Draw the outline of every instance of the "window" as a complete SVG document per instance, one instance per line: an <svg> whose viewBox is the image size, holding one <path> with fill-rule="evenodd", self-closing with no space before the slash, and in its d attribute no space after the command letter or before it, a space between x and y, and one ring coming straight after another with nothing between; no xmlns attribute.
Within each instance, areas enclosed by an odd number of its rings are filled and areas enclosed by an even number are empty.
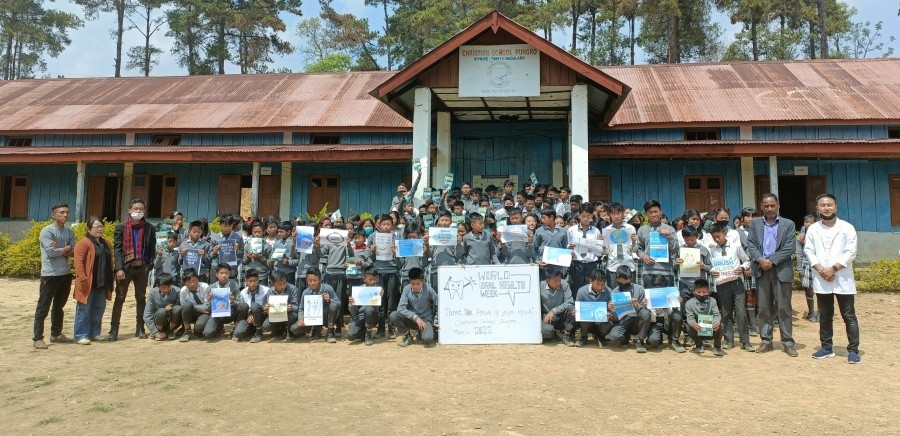
<svg viewBox="0 0 900 436"><path fill-rule="evenodd" d="M340 144L340 134L312 134L310 140L310 144L315 145L331 145Z"/></svg>
<svg viewBox="0 0 900 436"><path fill-rule="evenodd" d="M720 131L717 129L710 130L685 130L685 141L716 140L720 139Z"/></svg>
<svg viewBox="0 0 900 436"><path fill-rule="evenodd" d="M6 146L11 147L28 147L32 146L32 137L9 137L6 142Z"/></svg>
<svg viewBox="0 0 900 436"><path fill-rule="evenodd" d="M900 127L889 127L888 130L888 138L893 139L900 139Z"/></svg>
<svg viewBox="0 0 900 436"><path fill-rule="evenodd" d="M28 218L29 177L25 176L0 176L0 218L20 218L24 219Z"/></svg>
<svg viewBox="0 0 900 436"><path fill-rule="evenodd" d="M686 209L694 209L700 212L709 212L716 208L721 207L724 203L724 197L723 176L705 176L689 176L685 177L685 201Z"/></svg>
<svg viewBox="0 0 900 436"><path fill-rule="evenodd" d="M181 135L153 135L152 138L151 144L155 146L176 146L180 145Z"/></svg>
<svg viewBox="0 0 900 436"><path fill-rule="evenodd" d="M891 225L894 227L900 227L900 174L890 174L889 179L890 207L891 209Z"/></svg>

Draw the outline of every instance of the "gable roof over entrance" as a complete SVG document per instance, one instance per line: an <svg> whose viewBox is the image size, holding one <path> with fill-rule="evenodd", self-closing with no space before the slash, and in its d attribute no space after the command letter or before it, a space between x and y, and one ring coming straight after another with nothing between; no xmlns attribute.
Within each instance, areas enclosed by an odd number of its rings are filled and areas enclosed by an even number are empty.
<svg viewBox="0 0 900 436"><path fill-rule="evenodd" d="M589 116L606 125L631 90L626 84L583 61L494 10L483 18L394 75L372 91L371 95L391 106L397 112L408 119L412 118L414 88L422 86L430 87L434 94L434 109L450 112L456 120L469 121L543 120L566 118L570 107L570 92L573 85L580 83L588 84ZM459 48L465 45L524 44L530 45L540 51L540 73L541 95L537 97L504 97L486 98L458 96L459 78Z"/></svg>

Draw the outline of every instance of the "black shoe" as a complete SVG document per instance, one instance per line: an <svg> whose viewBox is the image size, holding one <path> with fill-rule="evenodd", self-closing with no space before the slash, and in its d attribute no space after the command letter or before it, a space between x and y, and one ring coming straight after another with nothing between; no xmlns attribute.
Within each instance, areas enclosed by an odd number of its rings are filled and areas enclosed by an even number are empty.
<svg viewBox="0 0 900 436"><path fill-rule="evenodd" d="M118 335L117 331L110 331L107 338L107 341L112 342L118 341L117 340Z"/></svg>
<svg viewBox="0 0 900 436"><path fill-rule="evenodd" d="M296 339L295 338L289 331L285 334L283 341L286 342L292 342Z"/></svg>
<svg viewBox="0 0 900 436"><path fill-rule="evenodd" d="M396 334L395 330L393 326L389 326L388 329L388 335L389 339L396 339Z"/></svg>
<svg viewBox="0 0 900 436"><path fill-rule="evenodd" d="M798 352L796 350L794 346L785 346L783 351L791 357L796 357L798 356Z"/></svg>
<svg viewBox="0 0 900 436"><path fill-rule="evenodd" d="M646 353L647 351L645 346L643 342L642 341L638 341L636 344L636 349L637 353Z"/></svg>
<svg viewBox="0 0 900 436"><path fill-rule="evenodd" d="M326 342L329 343L336 343L336 340L335 333L334 329L329 329L326 338Z"/></svg>
<svg viewBox="0 0 900 436"><path fill-rule="evenodd" d="M773 351L773 347L772 342L768 341L765 341L760 344L760 346L756 348L756 353L763 353L771 351Z"/></svg>
<svg viewBox="0 0 900 436"><path fill-rule="evenodd" d="M147 338L146 334L143 330L140 330L136 331L135 336L136 338L141 339L145 339Z"/></svg>
<svg viewBox="0 0 900 436"><path fill-rule="evenodd" d="M372 335L370 330L367 330L365 333L364 341L366 346L370 346L374 344L373 343Z"/></svg>
<svg viewBox="0 0 900 436"><path fill-rule="evenodd" d="M170 330L170 331L167 332L167 338L168 340L172 340L176 339L176 334L175 332Z"/></svg>
<svg viewBox="0 0 900 436"><path fill-rule="evenodd" d="M257 343L261 341L261 333L258 329L251 338L249 342L252 343Z"/></svg>
<svg viewBox="0 0 900 436"><path fill-rule="evenodd" d="M191 339L192 335L192 332L189 328L188 330L186 330L179 340L181 342L187 342Z"/></svg>
<svg viewBox="0 0 900 436"><path fill-rule="evenodd" d="M579 338L579 340L575 342L575 346L581 348L581 347L585 347L587 344L587 340L584 338Z"/></svg>
<svg viewBox="0 0 900 436"><path fill-rule="evenodd" d="M813 312L809 314L808 318L807 318L809 322L816 323L820 322L819 321L819 316L817 312Z"/></svg>
<svg viewBox="0 0 900 436"><path fill-rule="evenodd" d="M412 342L412 338L410 334L408 332L404 337L402 341L398 343L398 346L405 347L409 346Z"/></svg>

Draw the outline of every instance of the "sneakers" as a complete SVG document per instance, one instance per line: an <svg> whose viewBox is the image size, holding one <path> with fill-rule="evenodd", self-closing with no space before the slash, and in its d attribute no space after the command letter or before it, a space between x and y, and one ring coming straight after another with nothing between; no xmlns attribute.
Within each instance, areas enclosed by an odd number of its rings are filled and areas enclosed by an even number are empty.
<svg viewBox="0 0 900 436"><path fill-rule="evenodd" d="M319 329L313 328L313 330L311 334L310 335L310 342L314 342L320 339L321 339L321 330Z"/></svg>
<svg viewBox="0 0 900 436"><path fill-rule="evenodd" d="M794 347L795 346L785 346L783 351L791 357L797 357L798 353Z"/></svg>
<svg viewBox="0 0 900 436"><path fill-rule="evenodd" d="M563 333L562 337L562 341L566 346L571 347L575 346L575 342L572 340L571 333L565 332L567 333Z"/></svg>
<svg viewBox="0 0 900 436"><path fill-rule="evenodd" d="M90 339L87 338L83 338L75 342L79 345L90 345L91 343Z"/></svg>
<svg viewBox="0 0 900 436"><path fill-rule="evenodd" d="M61 334L57 336L51 336L50 338L50 342L53 343L70 343L73 341L72 340L64 335Z"/></svg>
<svg viewBox="0 0 900 436"><path fill-rule="evenodd" d="M819 316L817 312L810 312L806 318L809 322L816 323L820 322L819 321Z"/></svg>
<svg viewBox="0 0 900 436"><path fill-rule="evenodd" d="M33 347L36 349L44 350L48 349L48 347L46 343L42 340L37 340L33 342Z"/></svg>
<svg viewBox="0 0 900 436"><path fill-rule="evenodd" d="M749 334L749 336L753 337L757 337L758 335L758 331L755 329L750 329Z"/></svg>
<svg viewBox="0 0 900 436"><path fill-rule="evenodd" d="M861 362L858 352L850 351L848 353L848 359L847 359L849 364L860 364Z"/></svg>
<svg viewBox="0 0 900 436"><path fill-rule="evenodd" d="M179 340L181 342L188 342L191 338L192 334L192 330L188 329L187 328L184 333Z"/></svg>
<svg viewBox="0 0 900 436"><path fill-rule="evenodd" d="M398 346L405 347L409 346L412 342L412 338L408 332L404 337L402 341L398 343Z"/></svg>
<svg viewBox="0 0 900 436"><path fill-rule="evenodd" d="M284 337L283 342L293 342L295 339L294 335L289 332L287 332Z"/></svg>
<svg viewBox="0 0 900 436"><path fill-rule="evenodd" d="M636 349L637 353L646 353L647 351L645 346L643 342L642 341L638 341L636 344Z"/></svg>
<svg viewBox="0 0 900 436"><path fill-rule="evenodd" d="M113 342L117 341L118 334L117 331L111 331L108 333L107 340L109 342Z"/></svg>
<svg viewBox="0 0 900 436"><path fill-rule="evenodd" d="M714 348L713 350L713 354L718 357L722 357L725 354L722 348Z"/></svg>
<svg viewBox="0 0 900 436"><path fill-rule="evenodd" d="M374 344L372 337L371 331L370 330L366 330L364 338L365 344L366 346L370 346Z"/></svg>
<svg viewBox="0 0 900 436"><path fill-rule="evenodd" d="M232 331L231 339L235 342L241 342L241 337L237 335L234 335Z"/></svg>
<svg viewBox="0 0 900 436"><path fill-rule="evenodd" d="M585 338L578 338L580 339L576 341L574 345L577 347L585 347L587 344L587 342Z"/></svg>
<svg viewBox="0 0 900 436"><path fill-rule="evenodd" d="M705 349L703 345L701 344L697 344L692 351L693 353L698 354L703 354L705 351Z"/></svg>
<svg viewBox="0 0 900 436"><path fill-rule="evenodd" d="M831 358L835 357L835 354L832 349L829 349L821 348L812 354L812 358L817 359L822 359Z"/></svg>
<svg viewBox="0 0 900 436"><path fill-rule="evenodd" d="M261 340L261 332L260 332L257 330L251 338L249 342L252 343L259 343Z"/></svg>
<svg viewBox="0 0 900 436"><path fill-rule="evenodd" d="M601 339L597 339L597 342L598 348L604 348L604 344L602 340Z"/></svg>
<svg viewBox="0 0 900 436"><path fill-rule="evenodd" d="M167 337L166 335L167 340L172 340L176 339L176 334L175 332L170 330L170 331L167 332Z"/></svg>
<svg viewBox="0 0 900 436"><path fill-rule="evenodd" d="M773 346L772 342L768 341L763 341L760 345L755 351L757 353L763 353L773 351Z"/></svg>
<svg viewBox="0 0 900 436"><path fill-rule="evenodd" d="M742 343L742 349L745 351L750 352L754 352L755 350L752 345L748 343L744 343L743 345Z"/></svg>
<svg viewBox="0 0 900 436"><path fill-rule="evenodd" d="M326 342L329 343L336 343L336 340L335 333L334 329L329 329L326 338Z"/></svg>
<svg viewBox="0 0 900 436"><path fill-rule="evenodd" d="M670 347L675 351L678 353L685 353L686 349L684 348L680 342L676 341L670 343Z"/></svg>
<svg viewBox="0 0 900 436"><path fill-rule="evenodd" d="M732 349L734 347L734 343L732 342L725 342L722 347L723 349L728 350Z"/></svg>
<svg viewBox="0 0 900 436"><path fill-rule="evenodd" d="M106 340L107 339L102 336L96 336L88 338L93 342L101 342Z"/></svg>
<svg viewBox="0 0 900 436"><path fill-rule="evenodd" d="M393 326L389 326L388 329L388 335L389 339L396 339L397 336L395 330Z"/></svg>

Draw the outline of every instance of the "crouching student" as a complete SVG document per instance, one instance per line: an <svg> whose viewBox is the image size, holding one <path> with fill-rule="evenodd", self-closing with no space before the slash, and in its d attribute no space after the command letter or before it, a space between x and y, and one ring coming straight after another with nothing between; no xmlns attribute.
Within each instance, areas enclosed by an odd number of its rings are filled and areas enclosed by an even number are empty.
<svg viewBox="0 0 900 436"><path fill-rule="evenodd" d="M709 282L704 279L696 279L694 286L694 297L689 300L685 305L686 315L686 320L689 327L688 332L694 341L696 345L693 352L700 354L704 352L704 344L703 339L698 335L702 328L699 323L698 315L713 315L713 320L714 356L723 356L724 353L721 347L722 333L720 328L721 316L715 299L709 296Z"/></svg>
<svg viewBox="0 0 900 436"><path fill-rule="evenodd" d="M545 341L554 339L555 336L561 336L563 343L567 346L574 346L575 344L572 338L572 333L574 326L574 316L573 312L574 304L570 287L568 282L562 280L562 271L554 266L545 269L546 279L540 283L540 290L542 321L542 336Z"/></svg>
<svg viewBox="0 0 900 436"><path fill-rule="evenodd" d="M309 332L311 341L321 338L321 331L323 327L327 329L326 343L336 343L334 331L337 320L340 313L340 302L334 290L326 284L322 283L322 278L320 270L316 268L310 268L306 274L307 287L302 292L298 301L299 305L298 318L297 322L291 326L290 332L295 336L302 336ZM324 326L306 326L304 321L305 299L309 295L322 295L322 311Z"/></svg>
<svg viewBox="0 0 900 436"><path fill-rule="evenodd" d="M367 346L373 345L372 333L372 329L376 327L379 318L380 310L380 306L365 305L361 305L356 302L351 295L349 299L350 324L348 328L348 339L352 340L363 339ZM380 289L380 295L383 299L384 291L379 284L379 276L377 270L373 267L369 267L364 272L363 282L366 287L378 287Z"/></svg>
<svg viewBox="0 0 900 436"><path fill-rule="evenodd" d="M626 266L622 265L616 271L616 280L618 285L612 292L628 292L631 296L631 304L636 314L626 314L621 320L614 316L613 326L607 338L613 346L627 346L631 335L637 335L636 352L641 353L646 353L645 341L648 335L651 324L651 312L646 307L644 287L631 283L632 271Z"/></svg>
<svg viewBox="0 0 900 436"><path fill-rule="evenodd" d="M439 327L437 314L438 306L438 295L431 286L425 284L423 271L419 268L412 268L409 272L409 284L404 288L396 311L390 314L390 321L396 328L399 333L405 337L398 345L404 348L412 343L412 336L408 330L416 329L423 344L427 347L433 346L435 337L434 330Z"/></svg>
<svg viewBox="0 0 900 436"><path fill-rule="evenodd" d="M608 313L606 322L598 322L580 321L581 336L575 344L576 347L586 347L588 334L592 333L597 340L598 347L603 348L606 336L611 332L612 324L608 321L612 318L611 309L611 291L608 287L606 281L606 273L601 269L595 269L591 274L589 278L590 282L579 289L576 297L576 301L581 302L600 302L606 305Z"/></svg>
<svg viewBox="0 0 900 436"><path fill-rule="evenodd" d="M175 339L175 331L182 326L182 312L180 304L180 293L173 290L173 276L167 273L162 273L157 276L156 285L149 293L143 317L152 339L159 341Z"/></svg>
<svg viewBox="0 0 900 436"><path fill-rule="evenodd" d="M263 323L263 330L271 333L273 338L282 337L286 343L294 340L289 327L297 323L297 315L299 307L299 297L300 291L295 285L288 283L287 277L282 272L273 272L270 276L270 280L271 286L269 290L265 305L263 307L263 312L268 315L269 311L271 307L270 300L272 296L282 296L287 295L287 322L274 322L267 316Z"/></svg>
<svg viewBox="0 0 900 436"><path fill-rule="evenodd" d="M663 336L667 336L671 348L678 353L684 353L686 350L679 340L683 327L684 317L680 309L670 308L661 308L650 311L651 317L651 322L647 339L647 344L653 347L662 348Z"/></svg>
<svg viewBox="0 0 900 436"><path fill-rule="evenodd" d="M267 315L265 311L266 302L269 292L267 287L260 285L258 271L251 269L245 273L245 280L246 287L242 289L236 301L236 311L235 326L232 339L238 341L250 337L250 343L257 343L261 341L265 319Z"/></svg>
<svg viewBox="0 0 900 436"><path fill-rule="evenodd" d="M225 325L235 322L238 316L237 307L234 303L238 296L240 291L236 280L232 279L232 269L230 265L223 263L216 266L215 280L211 280L209 288L210 295L217 290L227 290L231 304L231 316L227 317L211 317L202 331L202 335L207 339L214 339L223 334L225 329ZM231 334L233 338L234 329L232 329Z"/></svg>
<svg viewBox="0 0 900 436"><path fill-rule="evenodd" d="M210 319L210 300L211 294L209 290L209 285L205 283L201 283L196 270L192 268L187 268L182 275L182 281L184 285L180 292L181 315L184 332L180 339L180 342L187 342L193 337L199 336L205 329Z"/></svg>

